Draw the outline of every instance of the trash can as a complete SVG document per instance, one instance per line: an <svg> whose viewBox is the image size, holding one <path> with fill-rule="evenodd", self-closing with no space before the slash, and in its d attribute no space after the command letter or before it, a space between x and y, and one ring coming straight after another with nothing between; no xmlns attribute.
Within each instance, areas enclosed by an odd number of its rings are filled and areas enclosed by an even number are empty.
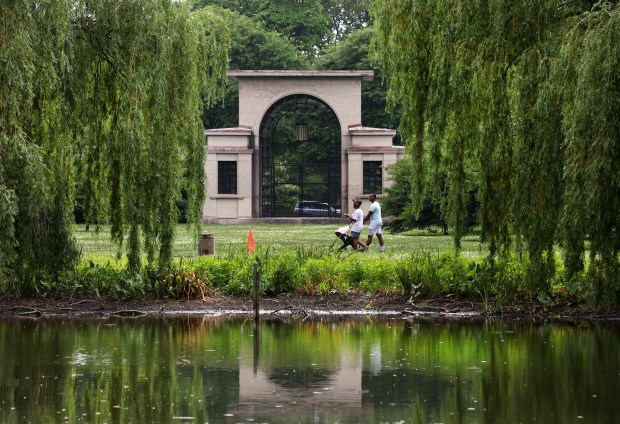
<svg viewBox="0 0 620 424"><path fill-rule="evenodd" d="M214 238L213 234L203 233L199 239L198 252L199 256L206 255L215 255L215 247Z"/></svg>

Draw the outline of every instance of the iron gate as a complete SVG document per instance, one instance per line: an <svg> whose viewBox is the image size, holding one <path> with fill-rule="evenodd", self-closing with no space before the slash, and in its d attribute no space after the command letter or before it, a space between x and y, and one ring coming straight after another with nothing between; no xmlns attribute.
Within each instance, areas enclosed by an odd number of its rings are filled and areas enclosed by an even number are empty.
<svg viewBox="0 0 620 424"><path fill-rule="evenodd" d="M274 104L266 113L261 124L259 137L261 182L260 204L262 217L317 216L337 217L341 215L341 139L340 124L333 110L317 98L305 95L293 95L284 98Z"/></svg>

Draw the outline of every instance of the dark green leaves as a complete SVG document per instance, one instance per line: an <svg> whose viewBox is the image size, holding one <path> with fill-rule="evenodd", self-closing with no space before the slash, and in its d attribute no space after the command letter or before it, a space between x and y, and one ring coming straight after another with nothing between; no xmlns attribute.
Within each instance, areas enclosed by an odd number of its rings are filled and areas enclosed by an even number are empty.
<svg viewBox="0 0 620 424"><path fill-rule="evenodd" d="M2 2L0 40L0 197L3 201L0 234L4 240L0 254L0 273L8 274L35 291L37 275L56 272L70 266L77 256L70 236L75 186L81 188L85 217L90 223L112 222L112 235L121 243L129 228L129 267L139 268L144 246L149 262L157 261L160 268L168 267L171 259L171 243L177 216L176 203L182 185L188 193L191 221L197 224L204 194L204 138L200 116L204 98L209 105L222 96L227 60L227 32L221 21L207 11L191 13L185 5L167 0L115 0L87 1L52 0Z"/></svg>
<svg viewBox="0 0 620 424"><path fill-rule="evenodd" d="M590 239L590 260L603 264L592 268L597 276L591 281L606 281L607 299L618 294L618 278L609 271L617 268L620 245L620 44L620 6L615 2L581 2L478 0L468 2L409 0L404 1L376 0L373 5L377 51L389 85L389 101L402 105L401 133L414 158L414 205L420 206L427 184L436 185L435 172L445 173L447 179L446 204L451 226L455 227L457 248L464 214L463 195L472 181L479 187L480 219L483 240L489 243L491 255L507 251L514 241L531 257L531 281L543 291L548 290L554 270L554 247L562 242L569 276L582 271L585 240Z"/></svg>

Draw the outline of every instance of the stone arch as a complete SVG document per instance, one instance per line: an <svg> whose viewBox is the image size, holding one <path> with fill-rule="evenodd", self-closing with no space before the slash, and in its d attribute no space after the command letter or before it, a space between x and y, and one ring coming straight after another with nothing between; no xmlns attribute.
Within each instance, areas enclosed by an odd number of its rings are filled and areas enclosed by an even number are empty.
<svg viewBox="0 0 620 424"><path fill-rule="evenodd" d="M342 210L349 206L353 196L365 199L370 185L364 184L367 179L373 183L377 192L391 184L384 169L404 155L404 147L391 145L396 131L389 129L364 127L361 122L361 83L373 79L373 72L368 70L348 70L326 71L304 70L230 70L228 74L229 78L239 82L239 123L237 127L206 130L207 144L207 155L205 166L207 177L206 199L203 208L203 222L241 222L254 219L269 220L276 216L279 221L298 223L310 218L270 212L264 213L263 161L261 155L261 126L272 107L292 96L313 98L330 108L339 122L339 151L331 151L334 157L339 156L340 170L340 190L329 189L328 201L340 205ZM281 209L290 210L290 204ZM335 219L328 216L321 219Z"/></svg>

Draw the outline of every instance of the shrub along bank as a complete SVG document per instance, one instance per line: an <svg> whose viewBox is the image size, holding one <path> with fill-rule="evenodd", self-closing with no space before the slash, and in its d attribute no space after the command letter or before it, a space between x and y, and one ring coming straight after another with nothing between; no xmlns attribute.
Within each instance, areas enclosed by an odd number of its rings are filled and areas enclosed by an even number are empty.
<svg viewBox="0 0 620 424"><path fill-rule="evenodd" d="M253 288L253 270L256 263L259 276L261 296L271 296L282 294L315 295L325 297L343 293L369 293L404 294L418 300L444 298L481 301L486 309L496 311L532 302L544 308L560 305L578 308L587 307L592 296L588 274L564 282L560 263L556 264L557 270L549 292L539 292L540 282L529 281L527 258L514 256L493 262L483 258L471 259L450 254L413 253L396 257L392 256L356 254L316 248L278 249L257 247L255 254L249 254L243 249L230 251L225 255L181 259L167 272L162 274L150 268L144 268L138 273L132 273L122 266L109 263L101 264L86 260L73 270L39 282L28 294L6 284L1 290L21 295L71 294L75 296L98 294L124 299L137 299L147 297L201 299L215 294L251 296Z"/></svg>

